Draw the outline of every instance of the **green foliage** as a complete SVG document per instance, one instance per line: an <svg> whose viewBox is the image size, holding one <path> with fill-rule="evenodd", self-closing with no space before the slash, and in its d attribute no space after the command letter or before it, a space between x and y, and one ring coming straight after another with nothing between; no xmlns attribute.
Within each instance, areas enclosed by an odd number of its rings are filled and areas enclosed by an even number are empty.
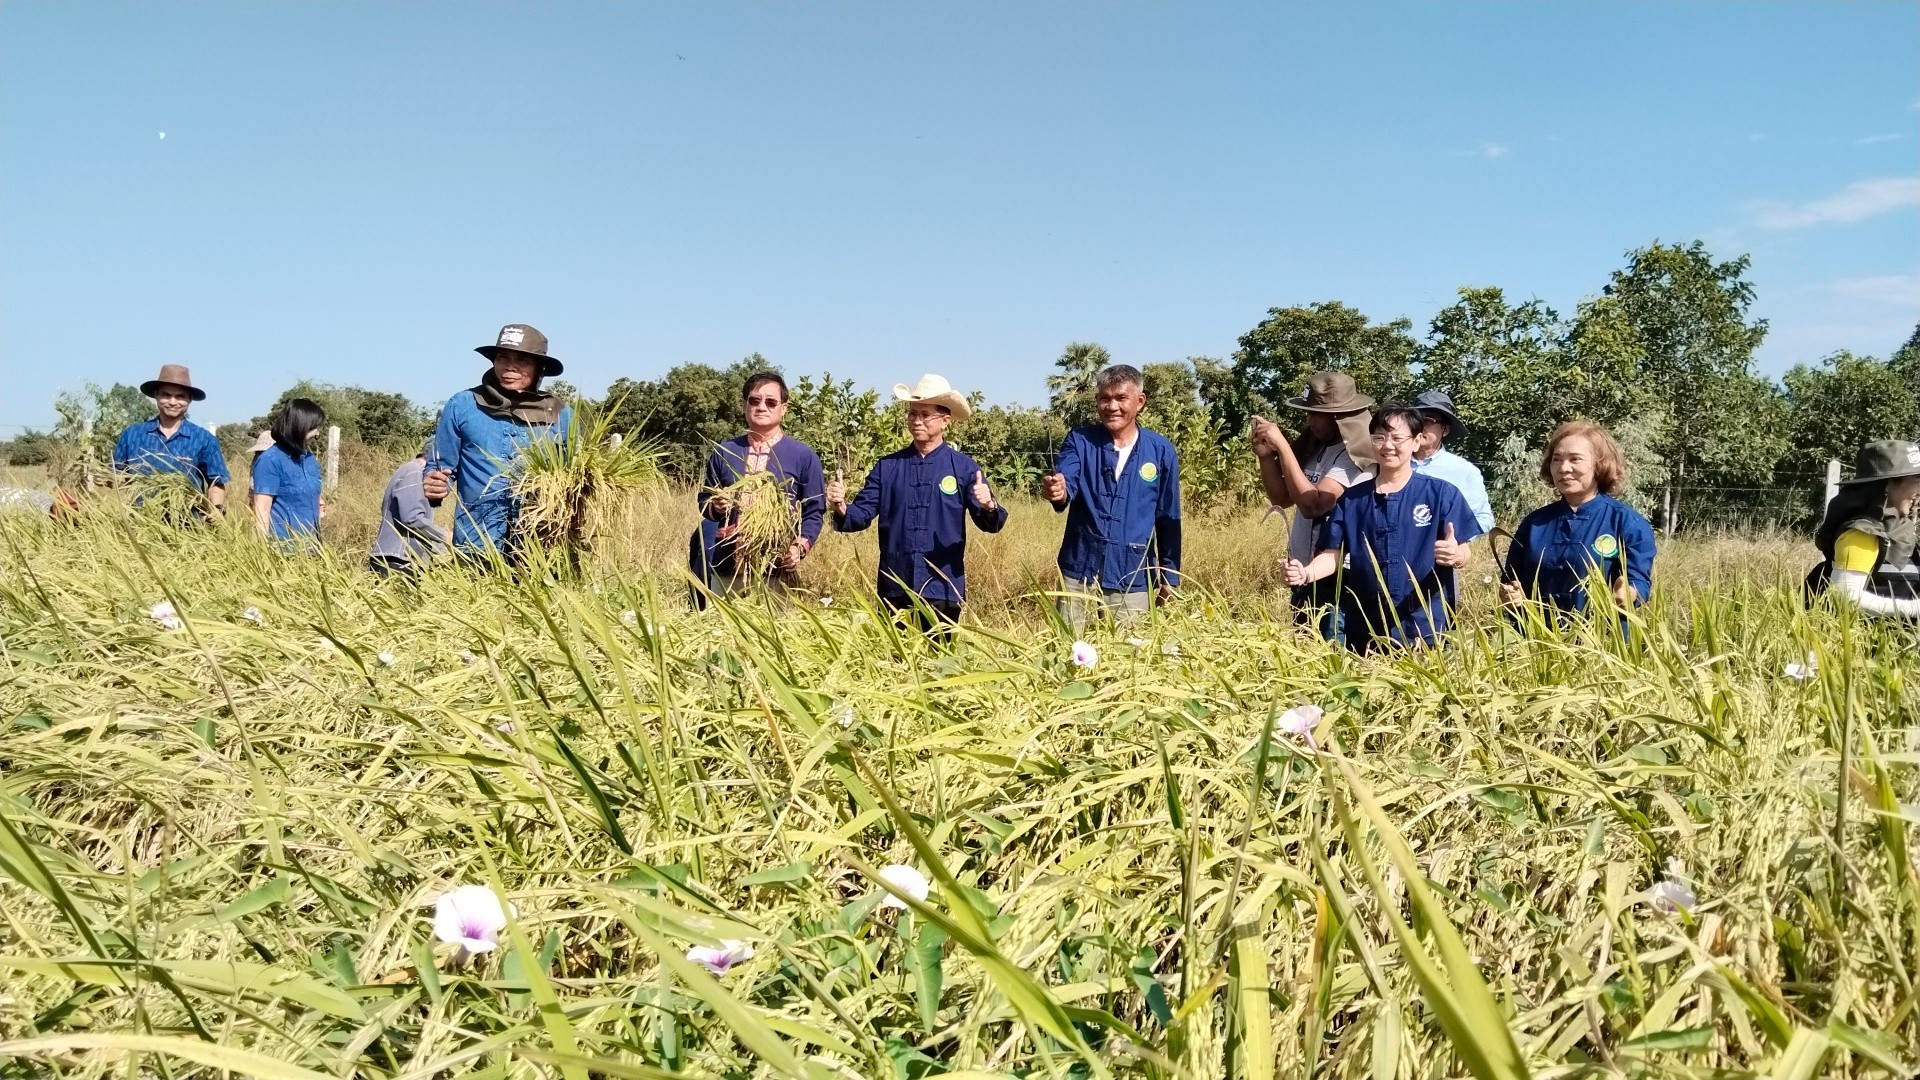
<svg viewBox="0 0 1920 1080"><path fill-rule="evenodd" d="M655 380L616 379L606 394L612 429L658 446L664 454L663 465L670 475L680 480L698 480L711 447L740 433L744 426L741 403L744 379L772 366L756 352L722 370L703 363L681 364Z"/></svg>
<svg viewBox="0 0 1920 1080"><path fill-rule="evenodd" d="M1782 378L1790 417L1789 440L1791 449L1782 464L1796 472L1814 476L1823 471L1829 458L1850 462L1856 450L1866 442L1883 439L1920 439L1920 393L1894 361L1885 361L1841 351L1824 358L1817 366L1796 365Z"/></svg>
<svg viewBox="0 0 1920 1080"><path fill-rule="evenodd" d="M997 405L978 409L949 433L952 442L980 462L989 482L998 491L1037 494L1041 480L1050 466L1068 429L1064 420L1045 408Z"/></svg>
<svg viewBox="0 0 1920 1080"><path fill-rule="evenodd" d="M816 449L830 479L838 469L850 480L864 475L878 458L911 440L905 428L904 405L892 401L882 409L879 390L856 391L851 379L835 381L829 372L816 381L812 376L800 376L791 386L790 406L785 425L787 433Z"/></svg>
<svg viewBox="0 0 1920 1080"><path fill-rule="evenodd" d="M1410 334L1411 322L1404 318L1373 325L1363 313L1336 300L1295 307L1270 309L1266 318L1240 338L1233 365L1234 375L1246 389L1227 398L1231 402L1261 403L1269 409L1303 392L1308 376L1320 370L1342 370L1351 374L1361 391L1386 402L1405 398L1413 383L1411 367L1418 353L1418 344ZM1218 417L1230 431L1245 428L1250 415L1227 410Z"/></svg>
<svg viewBox="0 0 1920 1080"><path fill-rule="evenodd" d="M53 435L29 429L19 436L0 445L0 454L4 455L5 463L12 466L36 466L48 464L59 444Z"/></svg>
<svg viewBox="0 0 1920 1080"><path fill-rule="evenodd" d="M338 426L344 439L395 452L417 450L431 432L436 418L434 413L415 405L405 395L353 386L341 386L310 380L301 380L281 393L263 414L250 421L244 440L250 446L253 435L270 428L273 418L289 400L306 397L318 404L326 414L328 426Z"/></svg>
<svg viewBox="0 0 1920 1080"><path fill-rule="evenodd" d="M1095 418L1095 383L1098 372L1113 363L1110 352L1099 344L1074 342L1067 345L1055 363L1056 373L1047 377L1046 384L1049 394L1049 410L1064 421L1069 428L1091 423Z"/></svg>

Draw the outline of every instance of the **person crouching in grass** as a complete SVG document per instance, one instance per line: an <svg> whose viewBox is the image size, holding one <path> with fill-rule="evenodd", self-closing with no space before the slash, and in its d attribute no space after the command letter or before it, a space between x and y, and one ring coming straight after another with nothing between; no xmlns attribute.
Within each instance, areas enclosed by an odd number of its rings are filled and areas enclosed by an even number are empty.
<svg viewBox="0 0 1920 1080"><path fill-rule="evenodd" d="M319 524L325 513L320 466L309 445L325 420L324 411L310 399L294 398L284 404L270 426L274 444L255 460L251 483L251 504L258 531L285 550L317 548Z"/></svg>
<svg viewBox="0 0 1920 1080"><path fill-rule="evenodd" d="M1468 542L1480 534L1480 526L1461 491L1453 484L1413 470L1413 454L1422 419L1413 409L1393 405L1376 412L1368 428L1376 466L1375 476L1347 488L1326 518L1316 553L1309 563L1289 558L1284 565L1284 581L1295 588L1341 574L1340 602L1348 648L1366 654L1385 644L1428 645L1447 629L1457 596L1455 573L1469 558Z"/></svg>
<svg viewBox="0 0 1920 1080"><path fill-rule="evenodd" d="M834 530L857 533L878 520L880 559L877 591L882 602L897 613L908 613L921 631L943 639L957 623L964 600L966 524L969 517L982 532L999 532L1008 518L1007 510L996 502L976 461L944 441L952 420L967 418L970 404L941 376L928 374L912 388L896 383L895 398L907 403L911 445L878 460L851 503L843 477L837 475L825 490Z"/></svg>
<svg viewBox="0 0 1920 1080"><path fill-rule="evenodd" d="M369 558L369 568L380 578L395 574L411 576L435 555L449 547L450 538L434 520L434 501L426 497L423 485L428 448L423 448L415 457L399 466L391 476L381 501L381 522Z"/></svg>
<svg viewBox="0 0 1920 1080"><path fill-rule="evenodd" d="M1529 601L1545 604L1557 618L1587 610L1591 576L1597 573L1607 585L1616 606L1623 612L1649 599L1655 550L1654 532L1645 517L1613 497L1626 484L1626 465L1616 442L1605 429L1588 420L1562 422L1550 435L1540 468L1541 476L1561 497L1529 514L1516 529L1508 554L1502 590L1502 604L1516 610Z"/></svg>

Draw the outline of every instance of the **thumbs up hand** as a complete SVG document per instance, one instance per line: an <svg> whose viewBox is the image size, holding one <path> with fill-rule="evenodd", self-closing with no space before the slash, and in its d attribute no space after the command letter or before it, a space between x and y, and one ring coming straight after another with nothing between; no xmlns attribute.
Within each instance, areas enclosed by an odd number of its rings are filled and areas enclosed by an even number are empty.
<svg viewBox="0 0 1920 1080"><path fill-rule="evenodd" d="M1066 502L1068 497L1066 480L1063 474L1057 471L1049 472L1043 479L1042 486L1042 496L1049 502L1057 504Z"/></svg>
<svg viewBox="0 0 1920 1080"><path fill-rule="evenodd" d="M977 470L971 488L971 494L974 502L981 510L990 511L996 508L988 486L984 480L983 471Z"/></svg>
<svg viewBox="0 0 1920 1080"><path fill-rule="evenodd" d="M834 479L827 485L825 493L827 504L834 514L843 516L847 509L847 499L846 486L842 473L837 469Z"/></svg>
<svg viewBox="0 0 1920 1080"><path fill-rule="evenodd" d="M1438 565L1456 568L1465 566L1468 562L1470 549L1467 544L1459 542L1455 539L1455 527L1452 522L1448 522L1441 537L1435 541L1434 548L1435 561Z"/></svg>

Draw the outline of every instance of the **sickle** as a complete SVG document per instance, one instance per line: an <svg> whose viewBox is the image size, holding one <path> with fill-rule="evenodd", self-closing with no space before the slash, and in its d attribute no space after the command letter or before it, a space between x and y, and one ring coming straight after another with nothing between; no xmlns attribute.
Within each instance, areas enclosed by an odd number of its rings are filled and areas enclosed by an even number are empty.
<svg viewBox="0 0 1920 1080"><path fill-rule="evenodd" d="M1504 528L1497 525L1487 532L1489 550L1494 556L1499 572L1501 581L1516 581L1517 579L1510 569L1506 554L1502 552L1495 542L1502 537L1507 541L1507 552L1510 553L1511 545L1514 539L1513 534Z"/></svg>

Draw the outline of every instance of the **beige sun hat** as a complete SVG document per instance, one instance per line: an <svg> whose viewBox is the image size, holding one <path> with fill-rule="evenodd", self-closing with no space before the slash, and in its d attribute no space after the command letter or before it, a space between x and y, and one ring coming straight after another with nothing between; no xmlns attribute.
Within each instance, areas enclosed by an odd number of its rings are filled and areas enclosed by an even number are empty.
<svg viewBox="0 0 1920 1080"><path fill-rule="evenodd" d="M914 386L910 387L903 383L894 385L894 395L898 401L928 403L946 407L956 420L961 420L970 415L970 406L965 396L954 390L945 378L934 374L924 374Z"/></svg>
<svg viewBox="0 0 1920 1080"><path fill-rule="evenodd" d="M262 430L257 436L250 452L255 454L262 453L271 448L275 444L270 430Z"/></svg>

